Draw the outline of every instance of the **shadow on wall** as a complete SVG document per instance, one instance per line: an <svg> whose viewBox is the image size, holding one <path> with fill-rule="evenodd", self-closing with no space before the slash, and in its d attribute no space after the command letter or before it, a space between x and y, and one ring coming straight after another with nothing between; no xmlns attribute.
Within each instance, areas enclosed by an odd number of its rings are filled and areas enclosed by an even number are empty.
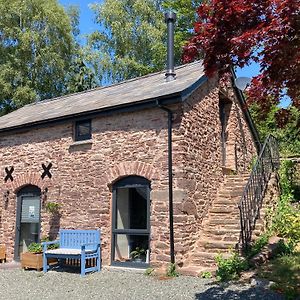
<svg viewBox="0 0 300 300"><path fill-rule="evenodd" d="M235 286L230 286L227 284L221 284L218 286L214 286L208 289L202 293L195 294L195 299L198 300L238 300L236 299L245 300L253 300L257 299L272 300L285 300L284 296L272 291L265 286L268 284L263 284L260 286L252 287L248 285L238 284L233 285Z"/></svg>
<svg viewBox="0 0 300 300"><path fill-rule="evenodd" d="M49 222L50 227L48 235L50 240L55 240L57 238L60 227L60 222L62 214L60 212L56 212L52 214L51 215Z"/></svg>

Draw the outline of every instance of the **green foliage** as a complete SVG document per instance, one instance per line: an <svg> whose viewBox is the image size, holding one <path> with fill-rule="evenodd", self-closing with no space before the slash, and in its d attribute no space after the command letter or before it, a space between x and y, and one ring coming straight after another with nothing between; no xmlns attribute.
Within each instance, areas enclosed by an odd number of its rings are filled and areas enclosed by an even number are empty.
<svg viewBox="0 0 300 300"><path fill-rule="evenodd" d="M240 275L241 272L248 269L249 268L247 260L246 260L238 255L238 253L234 252L229 258L225 258L220 254L216 256L216 260L218 268L216 272L217 278L217 279L221 281L225 281L237 279Z"/></svg>
<svg viewBox="0 0 300 300"><path fill-rule="evenodd" d="M140 258L146 253L145 249L138 247L136 247L134 251L130 252L130 256L134 259L136 259Z"/></svg>
<svg viewBox="0 0 300 300"><path fill-rule="evenodd" d="M202 2L202 0L164 0L162 2L162 6L165 11L170 10L176 12L177 16L174 39L175 49L175 60L178 65L181 61L183 47L187 42L193 35L194 31L194 24L197 20L197 16L196 11Z"/></svg>
<svg viewBox="0 0 300 300"><path fill-rule="evenodd" d="M175 27L175 60L176 64L180 64L182 53L182 47L192 34L193 24L196 19L195 10L201 1L173 0L106 0L101 3L97 3L90 5L95 15L95 19L99 26L98 30L89 35L87 51L89 53L87 60L92 66L100 83L104 84L121 81L154 72L163 70L166 62L166 40L167 34L166 25L164 19L164 12L169 9L176 10L178 20Z"/></svg>
<svg viewBox="0 0 300 300"><path fill-rule="evenodd" d="M211 272L207 271L205 271L201 273L200 276L202 278L208 279L212 278L212 276Z"/></svg>
<svg viewBox="0 0 300 300"><path fill-rule="evenodd" d="M167 270L166 276L171 277L178 277L179 275L179 274L176 270L176 264L170 263Z"/></svg>
<svg viewBox="0 0 300 300"><path fill-rule="evenodd" d="M273 290L279 291L284 293L286 299L296 299L299 294L300 286L300 253L295 253L290 255L280 256L273 260L267 265L263 265L258 271L259 276L267 279L276 283L272 287Z"/></svg>
<svg viewBox="0 0 300 300"><path fill-rule="evenodd" d="M91 67L88 66L84 59L85 55L81 49L78 49L78 53L74 56L72 64L70 67L70 72L68 81L67 86L67 92L70 93L82 92L83 91L94 88L97 86L96 81L96 77Z"/></svg>
<svg viewBox="0 0 300 300"><path fill-rule="evenodd" d="M74 43L70 21L69 17L64 10L62 6L58 4L56 0L2 0L0 3L0 9L1 13L0 20L1 35L0 44L0 96L1 114L5 113L37 100L41 100L60 95L65 92L66 84L65 77L71 64L74 47Z"/></svg>
<svg viewBox="0 0 300 300"><path fill-rule="evenodd" d="M246 253L246 257L249 259L261 252L262 248L268 244L268 241L271 235L271 233L269 232L266 233L261 235L250 247L247 251Z"/></svg>
<svg viewBox="0 0 300 300"><path fill-rule="evenodd" d="M31 243L30 245L29 243L28 249L27 247L28 252L33 253L42 253L43 249L42 251L42 247L41 243Z"/></svg>
<svg viewBox="0 0 300 300"><path fill-rule="evenodd" d="M42 253L43 251L42 242L48 242L51 240L47 237L43 237L41 240L41 243L37 243L33 242L34 243L29 244L28 249L27 247L28 252L33 253ZM56 249L60 246L57 244L52 244L48 246L48 249Z"/></svg>
<svg viewBox="0 0 300 300"><path fill-rule="evenodd" d="M61 207L61 205L57 203L53 202L47 202L47 204L45 206L45 210L49 213L54 214L58 213Z"/></svg>
<svg viewBox="0 0 300 300"><path fill-rule="evenodd" d="M291 177L293 174L293 169L294 165L293 162L287 160L281 162L280 170L279 171L280 179L281 195L278 204L273 220L272 230L279 235L287 239L290 246L296 245L300 240L300 208L296 204L292 205L293 199L293 187Z"/></svg>
<svg viewBox="0 0 300 300"><path fill-rule="evenodd" d="M277 138L281 155L286 156L295 155L300 154L300 109L293 107L288 108L287 111L288 118L286 122L283 126L278 126L277 117L280 110L279 106L272 106L269 112L265 115L262 111L261 107L257 104L250 105L250 112L252 117L259 132L261 139L263 140L270 134L274 135Z"/></svg>
<svg viewBox="0 0 300 300"><path fill-rule="evenodd" d="M255 157L252 157L250 163L249 164L249 168L248 166L249 171L252 171L254 167L257 162L258 157L257 156L253 156Z"/></svg>
<svg viewBox="0 0 300 300"><path fill-rule="evenodd" d="M154 270L154 268L147 268L144 273L144 275L151 276L153 274Z"/></svg>
<svg viewBox="0 0 300 300"><path fill-rule="evenodd" d="M96 22L100 25L99 30L92 33L89 37L89 50L91 50L90 62L91 62L101 83L106 83L114 82L143 75L161 69L165 61L165 45L164 45L166 29L161 11L161 1L143 0L107 0L102 3L95 3L90 6L95 14Z"/></svg>

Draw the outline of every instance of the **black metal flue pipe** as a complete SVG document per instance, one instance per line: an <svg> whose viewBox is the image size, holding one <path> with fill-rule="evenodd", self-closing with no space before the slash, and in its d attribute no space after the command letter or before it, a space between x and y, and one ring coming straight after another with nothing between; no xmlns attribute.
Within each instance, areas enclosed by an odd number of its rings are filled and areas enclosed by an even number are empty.
<svg viewBox="0 0 300 300"><path fill-rule="evenodd" d="M174 69L174 30L176 18L176 14L170 11L165 13L165 21L167 25L168 36L167 41L167 68L165 76L166 76L166 81L170 81L174 80L176 75Z"/></svg>

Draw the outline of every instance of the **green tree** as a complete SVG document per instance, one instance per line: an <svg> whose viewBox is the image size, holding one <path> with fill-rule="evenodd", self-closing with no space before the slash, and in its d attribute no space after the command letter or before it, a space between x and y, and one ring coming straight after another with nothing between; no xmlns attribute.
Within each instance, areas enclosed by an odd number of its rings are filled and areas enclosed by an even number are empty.
<svg viewBox="0 0 300 300"><path fill-rule="evenodd" d="M94 65L97 75L102 83L109 83L139 76L161 69L164 63L165 57L165 35L166 29L161 13L161 1L145 0L107 0L102 4L94 4L90 6L96 16L96 21L100 26L98 31L96 31L89 36L89 46L93 51L89 59Z"/></svg>
<svg viewBox="0 0 300 300"><path fill-rule="evenodd" d="M189 39L193 36L194 30L194 25L197 19L197 15L196 11L198 7L199 7L203 0L165 0L162 5L165 10L171 10L177 13L177 17L174 42L176 46L175 49L175 56L177 64L181 63L182 54L183 52L183 48L186 44Z"/></svg>
<svg viewBox="0 0 300 300"><path fill-rule="evenodd" d="M41 100L63 94L66 90L66 79L70 66L74 49L74 40L70 18L63 8L58 4L56 0L0 0L0 62L1 66L0 71L0 108L2 114L36 100Z"/></svg>
<svg viewBox="0 0 300 300"><path fill-rule="evenodd" d="M200 0L196 1L179 0L106 0L102 3L97 3L90 6L96 17L96 21L99 25L99 29L89 36L89 49L91 53L89 60L93 65L100 80L104 84L123 80L147 74L151 72L163 70L166 62L166 25L164 21L164 12L169 9L174 10L177 14L177 21L175 29L175 64L181 63L182 47L191 34L196 16L195 9L199 4Z"/></svg>
<svg viewBox="0 0 300 300"><path fill-rule="evenodd" d="M74 40L75 42L69 71L66 77L67 85L67 93L72 93L79 92L96 87L97 84L94 72L90 65L86 61L88 53L86 48L82 47L80 43L80 35L79 22L80 12L78 6L71 5L66 8L66 11L70 18Z"/></svg>
<svg viewBox="0 0 300 300"><path fill-rule="evenodd" d="M278 139L280 151L282 156L300 155L300 110L297 108L292 106L286 109L283 109L275 105L274 104L267 113L263 110L261 108L259 104L255 103L250 106L250 111L260 135L262 142L269 133L273 135Z"/></svg>

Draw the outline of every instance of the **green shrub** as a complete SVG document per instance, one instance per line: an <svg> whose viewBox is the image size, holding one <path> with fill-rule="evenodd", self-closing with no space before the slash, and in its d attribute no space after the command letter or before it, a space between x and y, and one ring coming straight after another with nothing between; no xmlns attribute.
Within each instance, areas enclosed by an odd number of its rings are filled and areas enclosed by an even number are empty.
<svg viewBox="0 0 300 300"><path fill-rule="evenodd" d="M290 246L295 245L300 241L300 210L297 206L292 204L294 199L293 190L292 178L294 170L294 162L286 160L281 163L280 171L279 169L280 178L281 196L280 196L276 211L273 219L272 230L279 235L287 239Z"/></svg>
<svg viewBox="0 0 300 300"><path fill-rule="evenodd" d="M201 273L200 276L202 278L208 279L213 277L212 276L211 272L207 271L205 271Z"/></svg>
<svg viewBox="0 0 300 300"><path fill-rule="evenodd" d="M178 277L179 275L179 274L176 270L176 264L170 263L168 267L166 275L169 277Z"/></svg>
<svg viewBox="0 0 300 300"><path fill-rule="evenodd" d="M268 244L268 241L270 237L270 232L268 232L266 233L261 235L250 247L247 251L246 254L246 256L248 259L251 258L261 252L262 248Z"/></svg>
<svg viewBox="0 0 300 300"><path fill-rule="evenodd" d="M29 243L28 249L27 247L28 252L33 253L42 253L42 245L39 243L31 243L30 245Z"/></svg>
<svg viewBox="0 0 300 300"><path fill-rule="evenodd" d="M153 274L154 270L154 268L147 268L144 273L144 275L145 275L149 276Z"/></svg>
<svg viewBox="0 0 300 300"><path fill-rule="evenodd" d="M53 202L48 202L45 207L45 209L48 213L55 214L59 213L59 211L61 207L61 205L57 203Z"/></svg>
<svg viewBox="0 0 300 300"><path fill-rule="evenodd" d="M241 272L248 269L249 268L247 260L246 260L238 255L238 253L234 252L231 257L227 258L225 258L220 254L216 256L216 260L218 268L216 272L217 278L218 280L222 281L226 281L236 279L239 277Z"/></svg>

